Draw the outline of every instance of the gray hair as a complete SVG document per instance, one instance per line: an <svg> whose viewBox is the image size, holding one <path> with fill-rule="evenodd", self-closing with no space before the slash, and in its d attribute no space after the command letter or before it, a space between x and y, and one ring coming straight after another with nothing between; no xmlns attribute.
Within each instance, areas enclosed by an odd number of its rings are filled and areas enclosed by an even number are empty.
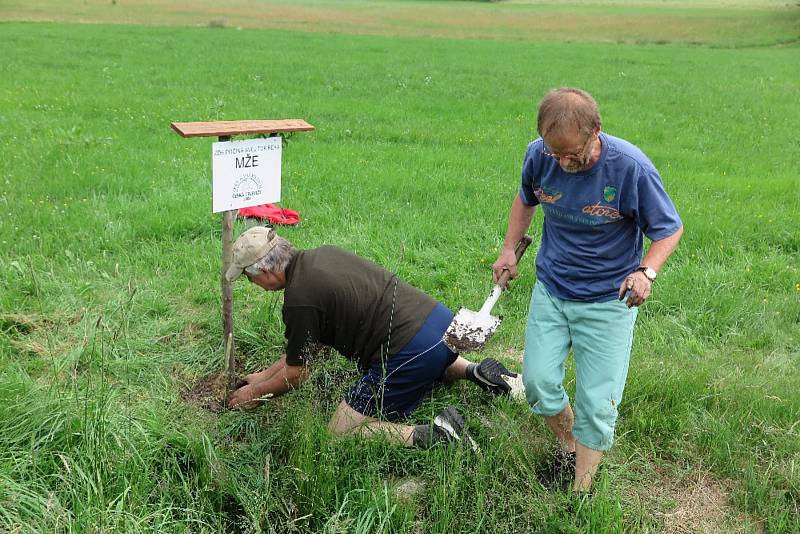
<svg viewBox="0 0 800 534"><path fill-rule="evenodd" d="M296 252L294 246L286 239L276 235L275 230L270 230L268 237L269 241L275 241L275 245L267 254L250 266L246 267L244 270L247 274L255 276L262 272L285 273L286 268Z"/></svg>
<svg viewBox="0 0 800 534"><path fill-rule="evenodd" d="M556 135L565 133L569 130L577 129L584 134L591 134L595 129L600 128L602 123L597 104L593 97L587 92L577 88L569 87L561 87L550 91L544 97L540 103L538 112L537 127L539 135L544 137L550 134Z"/></svg>

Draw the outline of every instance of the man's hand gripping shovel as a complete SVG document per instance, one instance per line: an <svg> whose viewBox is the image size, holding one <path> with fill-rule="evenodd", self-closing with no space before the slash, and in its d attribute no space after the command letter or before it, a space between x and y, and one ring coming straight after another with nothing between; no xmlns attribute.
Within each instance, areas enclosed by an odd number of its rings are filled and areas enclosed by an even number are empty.
<svg viewBox="0 0 800 534"><path fill-rule="evenodd" d="M461 307L443 336L443 340L450 350L456 353L472 352L482 350L490 338L496 331L502 321L502 316L492 316L490 313L506 286L510 277L510 272L506 270L502 274L493 288L491 293L479 311L477 312ZM524 235L515 247L515 255L518 263L532 240L530 236Z"/></svg>

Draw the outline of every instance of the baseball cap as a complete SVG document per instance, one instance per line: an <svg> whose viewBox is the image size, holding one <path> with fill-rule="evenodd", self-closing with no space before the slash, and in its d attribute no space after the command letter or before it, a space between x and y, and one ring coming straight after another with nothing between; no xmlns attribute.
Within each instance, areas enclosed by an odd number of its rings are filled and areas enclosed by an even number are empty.
<svg viewBox="0 0 800 534"><path fill-rule="evenodd" d="M225 273L225 278L229 281L233 281L242 275L244 269L254 264L266 255L277 243L277 233L273 233L272 239L268 236L273 229L262 226L257 226L247 230L239 236L233 246L233 257L232 264Z"/></svg>

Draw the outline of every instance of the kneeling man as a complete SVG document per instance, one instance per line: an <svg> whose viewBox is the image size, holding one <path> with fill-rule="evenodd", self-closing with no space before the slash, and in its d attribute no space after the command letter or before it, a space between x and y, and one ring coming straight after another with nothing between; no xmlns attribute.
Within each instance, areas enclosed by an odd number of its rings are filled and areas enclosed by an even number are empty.
<svg viewBox="0 0 800 534"><path fill-rule="evenodd" d="M268 227L254 227L243 233L233 246L233 264L225 275L231 282L243 274L252 282L268 291L284 290L283 321L285 325L286 351L276 363L260 372L247 375L245 384L230 395L229 406L247 408L258 405L260 398L282 394L296 387L307 378L319 344L325 344L357 363L362 376L350 389L332 416L328 429L337 434L356 433L366 436L378 432L403 445L428 447L440 442L459 441L463 432L463 417L450 405L436 417L432 425L404 425L394 422L411 414L437 381L468 379L494 394L509 393L510 387L504 378L517 377L498 362L487 358L476 365L450 351L441 339L454 314L443 305L374 263L337 247L327 246L299 251Z"/></svg>

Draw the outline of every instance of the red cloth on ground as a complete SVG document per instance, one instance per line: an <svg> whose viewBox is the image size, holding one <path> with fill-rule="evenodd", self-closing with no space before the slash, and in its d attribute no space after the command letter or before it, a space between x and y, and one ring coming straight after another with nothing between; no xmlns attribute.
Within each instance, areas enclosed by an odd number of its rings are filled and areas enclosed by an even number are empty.
<svg viewBox="0 0 800 534"><path fill-rule="evenodd" d="M298 212L287 208L283 208L270 204L262 204L264 205L253 206L239 209L238 212L240 217L251 217L269 221L274 224L290 225L294 225L298 223L300 219Z"/></svg>

